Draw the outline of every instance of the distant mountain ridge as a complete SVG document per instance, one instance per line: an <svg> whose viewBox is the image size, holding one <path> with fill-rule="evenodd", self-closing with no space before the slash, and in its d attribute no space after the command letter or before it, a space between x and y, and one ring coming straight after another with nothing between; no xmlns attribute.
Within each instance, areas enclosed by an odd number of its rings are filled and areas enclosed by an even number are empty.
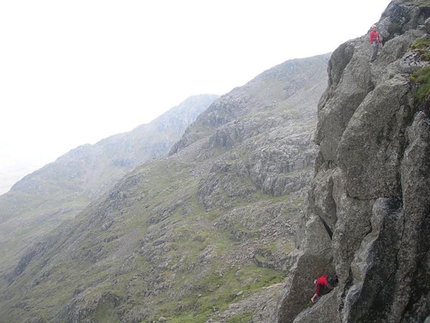
<svg viewBox="0 0 430 323"><path fill-rule="evenodd" d="M9 192L0 196L0 247L5 244L11 246L8 250L13 256L17 247L29 243L39 236L44 234L65 220L72 218L88 204L109 190L117 181L134 168L144 162L167 155L171 147L181 136L190 123L214 101L220 96L210 94L192 96L149 123L141 125L129 132L118 134L102 140L93 145L88 144L75 148L55 161L28 175L14 185ZM0 266L5 266L5 260Z"/></svg>
<svg viewBox="0 0 430 323"><path fill-rule="evenodd" d="M295 256L288 253L292 248L297 217L302 212L308 186L312 177L316 150L312 140L316 125L316 105L327 84L327 55L288 61L262 73L248 83L219 98L195 120L165 158L150 160L128 173L106 193L90 204L74 219L64 224L36 244L30 245L23 257L16 258L16 266L4 273L0 285L4 297L0 299L0 313L11 320L31 317L32 321L65 322L148 322L170 320L178 322L199 323L212 319L222 321L259 317L259 322L266 322L274 307L273 299Z"/></svg>

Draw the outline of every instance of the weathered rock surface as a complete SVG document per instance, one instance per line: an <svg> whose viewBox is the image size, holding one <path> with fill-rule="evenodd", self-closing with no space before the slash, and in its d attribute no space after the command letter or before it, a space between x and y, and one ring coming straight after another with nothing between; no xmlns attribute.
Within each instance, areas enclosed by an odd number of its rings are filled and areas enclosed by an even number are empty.
<svg viewBox="0 0 430 323"><path fill-rule="evenodd" d="M370 51L367 35L347 42L333 53L329 63L329 86L319 102L319 119L316 134L316 141L319 147L315 176L309 192L309 208L302 221L297 261L271 321L281 323L298 322L424 322L430 315L430 113L427 104L419 108L414 94L418 87L409 79L412 73L429 64L410 46L419 39L429 37L430 1L393 1L384 12L378 25L386 42L375 63L369 63ZM318 276L326 273L339 276L339 287L308 309L314 291L313 280Z"/></svg>

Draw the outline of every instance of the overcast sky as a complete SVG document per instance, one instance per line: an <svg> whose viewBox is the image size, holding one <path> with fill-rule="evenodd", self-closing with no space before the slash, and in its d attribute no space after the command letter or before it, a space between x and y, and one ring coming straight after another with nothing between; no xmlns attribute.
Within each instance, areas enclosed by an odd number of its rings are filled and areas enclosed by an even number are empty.
<svg viewBox="0 0 430 323"><path fill-rule="evenodd" d="M271 0L86 0L9 0L0 2L0 109L0 176L16 164L42 166L82 144L96 142L111 135L131 130L140 124L147 123L192 95L207 93L221 95L247 82L265 70L290 59L313 56L333 51L343 42L366 34L372 23L377 23L389 0L309 0L305 1Z"/></svg>

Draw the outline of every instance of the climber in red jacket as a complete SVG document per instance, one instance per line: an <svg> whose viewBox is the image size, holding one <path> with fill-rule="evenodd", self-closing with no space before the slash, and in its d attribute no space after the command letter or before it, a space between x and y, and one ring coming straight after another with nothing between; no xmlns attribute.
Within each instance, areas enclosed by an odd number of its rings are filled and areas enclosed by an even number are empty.
<svg viewBox="0 0 430 323"><path fill-rule="evenodd" d="M326 294L332 290L337 284L338 280L337 276L333 278L327 275L325 275L318 277L314 282L314 283L316 287L315 293L311 299L312 302L314 303L318 300L320 296Z"/></svg>
<svg viewBox="0 0 430 323"><path fill-rule="evenodd" d="M369 35L370 44L372 47L372 51L371 62L375 61L378 53L379 47L381 44L382 46L382 41L380 36L377 30L376 31L377 27L376 25L372 25L370 34Z"/></svg>

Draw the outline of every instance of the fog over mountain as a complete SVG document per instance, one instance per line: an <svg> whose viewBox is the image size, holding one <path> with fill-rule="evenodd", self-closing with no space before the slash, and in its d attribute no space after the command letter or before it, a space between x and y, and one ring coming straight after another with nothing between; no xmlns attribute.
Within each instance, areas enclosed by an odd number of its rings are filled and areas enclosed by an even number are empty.
<svg viewBox="0 0 430 323"><path fill-rule="evenodd" d="M3 153L0 157L0 195L6 193L13 185L15 183L33 170L35 169L35 165L31 164L25 164L20 162L14 158Z"/></svg>

